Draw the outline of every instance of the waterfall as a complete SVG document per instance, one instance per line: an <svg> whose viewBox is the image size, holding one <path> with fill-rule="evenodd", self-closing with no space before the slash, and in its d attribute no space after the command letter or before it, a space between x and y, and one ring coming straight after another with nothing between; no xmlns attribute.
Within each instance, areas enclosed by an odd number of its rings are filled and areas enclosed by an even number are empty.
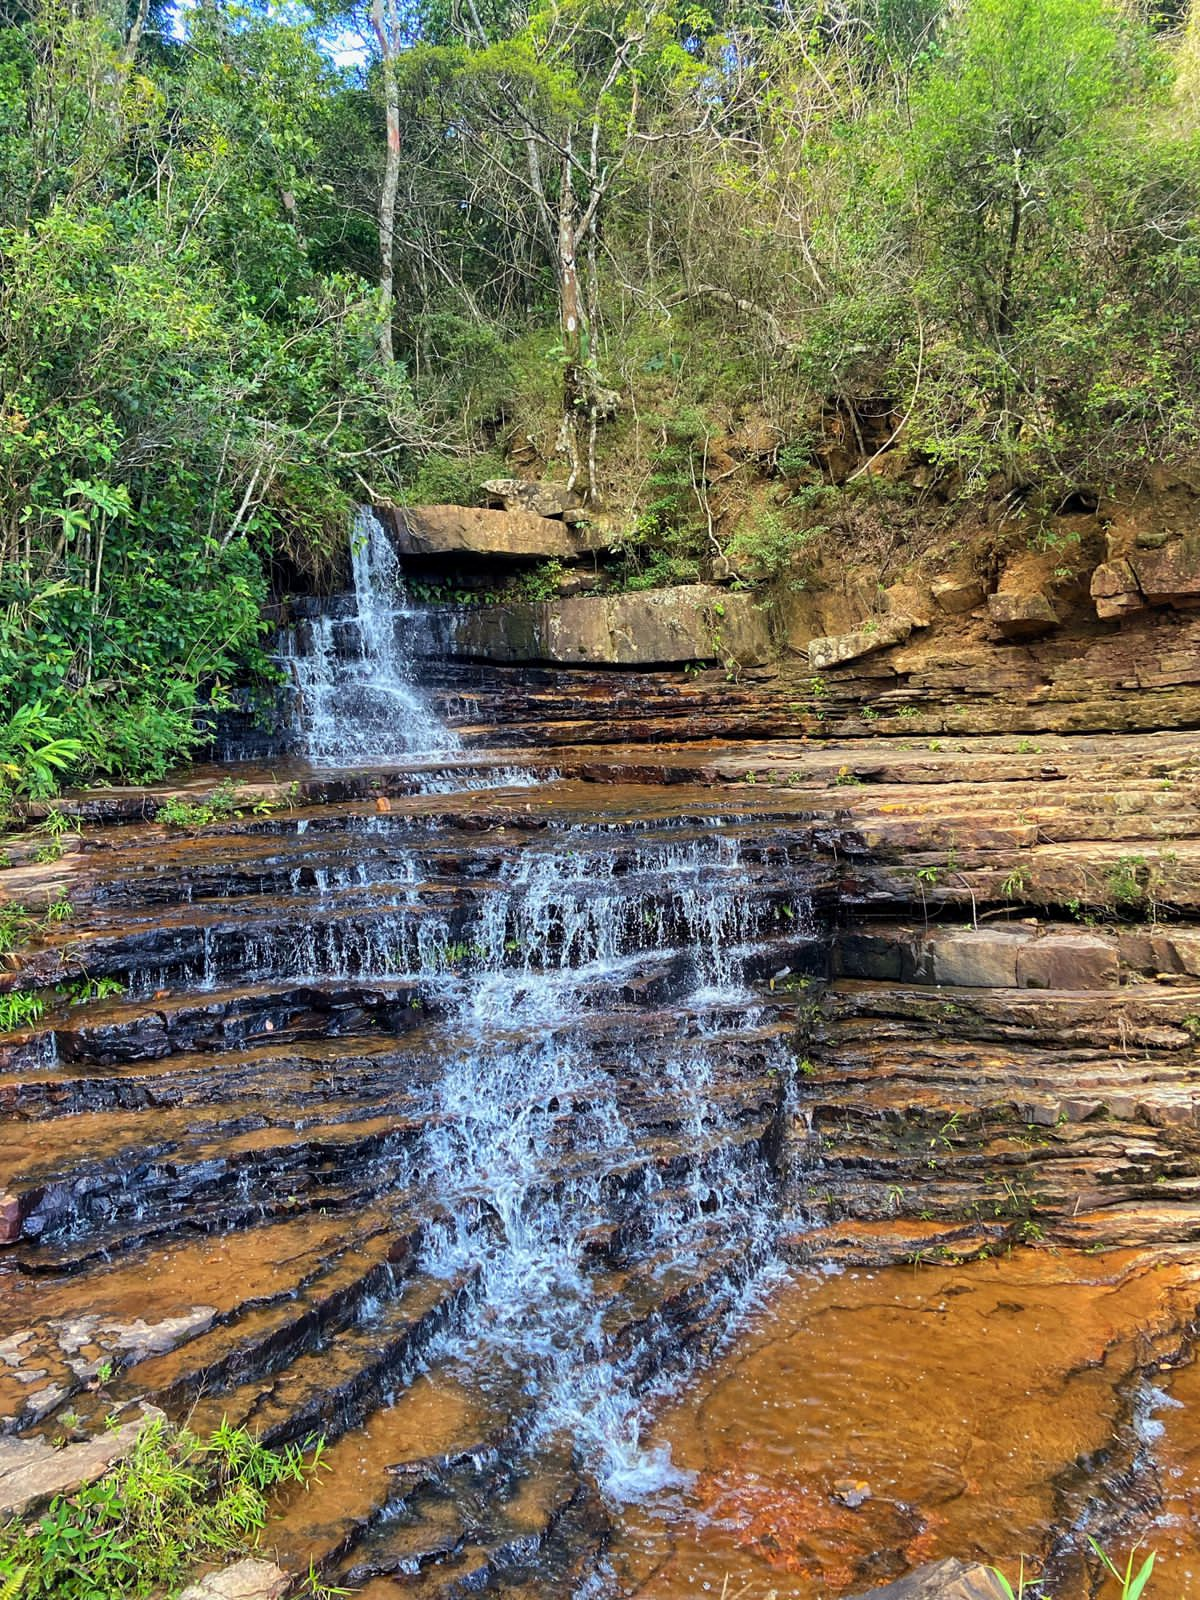
<svg viewBox="0 0 1200 1600"><path fill-rule="evenodd" d="M382 523L369 507L359 508L351 535L352 608L347 616L331 610L304 621L291 639L287 659L297 690L297 732L302 751L315 766L333 766L389 762L452 755L460 748L454 734L438 719L416 681L415 663L428 626L426 614L408 600L397 556Z"/></svg>
<svg viewBox="0 0 1200 1600"><path fill-rule="evenodd" d="M653 1370L677 1382L683 1357L669 1318L655 1312L632 1355L608 1334L643 1294L649 1306L674 1284L705 1282L730 1326L738 1306L771 1269L779 1208L768 1140L736 1136L762 1087L731 1095L726 1053L764 1021L761 1003L744 978L746 959L784 919L807 926L807 910L753 894L736 840L717 829L681 842L651 841L619 856L603 849L603 829L579 828L545 846L526 844L450 945L423 953L426 982L432 969L449 1036L417 1164L446 1211L426 1265L448 1277L477 1269L481 1304L474 1337L455 1339L456 1358L472 1374L498 1365L539 1396L534 1443L565 1436L615 1503L662 1487L673 1478L669 1459L642 1451L638 1439ZM636 1219L635 1267L625 1280L591 1259L588 1249L603 1218ZM672 1018L661 1035L625 997L653 968L671 970ZM786 1046L768 1036L745 1072L755 1085L786 1079Z"/></svg>

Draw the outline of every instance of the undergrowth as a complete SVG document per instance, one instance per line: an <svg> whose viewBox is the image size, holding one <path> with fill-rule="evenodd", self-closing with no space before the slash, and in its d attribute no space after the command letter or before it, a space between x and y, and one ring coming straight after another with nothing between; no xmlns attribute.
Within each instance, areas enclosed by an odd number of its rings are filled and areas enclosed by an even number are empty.
<svg viewBox="0 0 1200 1600"><path fill-rule="evenodd" d="M267 1521L269 1491L282 1483L306 1483L323 1467L323 1440L269 1450L244 1429L224 1423L205 1439L157 1420L146 1424L128 1460L68 1498L57 1497L41 1517L26 1526L14 1521L0 1531L0 1596L12 1600L114 1600L175 1592L187 1574L201 1562L241 1552L254 1545ZM310 1593L321 1594L320 1584L310 1584Z"/></svg>

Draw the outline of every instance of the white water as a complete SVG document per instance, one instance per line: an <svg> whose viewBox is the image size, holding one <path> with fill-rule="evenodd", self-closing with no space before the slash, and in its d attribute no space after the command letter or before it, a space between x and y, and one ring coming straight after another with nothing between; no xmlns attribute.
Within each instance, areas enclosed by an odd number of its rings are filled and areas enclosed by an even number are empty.
<svg viewBox="0 0 1200 1600"><path fill-rule="evenodd" d="M316 766L378 764L453 756L460 748L457 738L436 716L416 680L417 647L428 624L424 612L407 597L397 556L381 522L369 508L361 507L351 537L353 612L347 617L325 614L302 624L287 660L296 684L298 733L306 757Z"/></svg>
<svg viewBox="0 0 1200 1600"><path fill-rule="evenodd" d="M447 1279L476 1274L478 1300L468 1326L446 1333L436 1353L461 1365L468 1386L495 1382L505 1410L528 1408L525 1442L543 1448L564 1440L613 1503L656 1493L680 1481L666 1454L642 1446L649 1403L687 1367L677 1330L660 1309L666 1297L695 1290L729 1329L773 1268L779 1213L776 1170L759 1137L764 1077L786 1084L791 1061L778 1034L753 1031L769 1019L746 977L746 961L771 940L805 935L807 904L778 905L779 866L770 893L741 853L738 828L720 820L673 838L670 830L613 828L598 819L594 825L510 843L496 869L451 905L429 897L429 868L392 861L368 901L374 917L314 923L280 951L274 934L250 951L252 965L323 975L384 973L418 979L438 1018L429 1039L439 1061L412 1167L443 1220L430 1227L422 1265ZM354 541L354 618L315 622L307 648L294 656L308 756L319 765L451 756L457 745L424 700L413 673L421 614L406 601L395 556L378 520L364 512ZM589 1249L598 1236L624 1228L630 1236L610 1249ZM327 905L340 894L337 875L316 885Z"/></svg>
<svg viewBox="0 0 1200 1600"><path fill-rule="evenodd" d="M636 1316L638 1293L651 1299L708 1271L729 1317L771 1261L778 1208L770 1162L758 1143L737 1140L713 1060L761 1020L757 1000L742 978L743 957L774 930L779 908L749 891L736 840L719 836L648 844L617 861L587 829L542 846L525 845L458 938L461 966L428 952L455 1047L446 1054L419 1163L450 1215L426 1265L450 1277L476 1265L482 1270L478 1332L464 1349L458 1337L452 1345L470 1370L498 1357L537 1392L535 1440L567 1436L613 1502L656 1492L675 1480L669 1459L639 1442L649 1393L635 1369L656 1344L671 1379L680 1376L668 1326L646 1328L628 1356L612 1341L608 1318ZM588 1256L587 1243L598 1224L637 1212L639 1236L627 1283ZM646 1033L640 1007L621 1000L622 985L654 964L674 966L669 1020ZM657 1107L677 1159L668 1173L645 1137ZM780 1041L764 1041L757 1075L786 1066Z"/></svg>

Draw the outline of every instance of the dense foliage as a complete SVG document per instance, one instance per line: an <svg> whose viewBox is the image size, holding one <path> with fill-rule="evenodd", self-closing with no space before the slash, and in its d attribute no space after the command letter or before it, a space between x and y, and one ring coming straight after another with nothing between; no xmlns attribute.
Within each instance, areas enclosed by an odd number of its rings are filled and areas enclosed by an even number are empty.
<svg viewBox="0 0 1200 1600"><path fill-rule="evenodd" d="M692 577L720 551L708 490L732 474L721 440L750 429L756 471L790 486L789 516L758 508L734 542L767 572L863 464L893 446L951 497L1039 486L1062 493L1195 453L1200 422L1200 22L1124 0L839 0L706 6L681 0L434 0L260 8L213 0L177 10L103 0L33 0L0 28L0 772L15 789L45 793L65 776L153 777L189 751L234 674L266 669L261 614L268 587L322 570L342 544L349 501L377 492L460 499L508 464L568 474L624 520L627 583Z"/></svg>
<svg viewBox="0 0 1200 1600"><path fill-rule="evenodd" d="M10 785L39 794L64 773L158 777L203 735L201 708L219 706L224 684L259 658L267 556L310 564L340 540L365 459L379 469L403 437L409 402L399 371L380 371L374 355L376 312L368 286L351 275L313 266L298 218L309 189L314 133L340 83L303 27L264 17L235 18L208 7L191 13L186 37L62 0L39 0L0 31L0 759Z"/></svg>

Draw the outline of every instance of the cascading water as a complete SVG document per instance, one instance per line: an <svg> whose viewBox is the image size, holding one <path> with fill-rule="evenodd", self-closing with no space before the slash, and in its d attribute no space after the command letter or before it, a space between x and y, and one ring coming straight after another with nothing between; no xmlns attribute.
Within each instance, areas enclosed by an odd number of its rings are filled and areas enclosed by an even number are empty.
<svg viewBox="0 0 1200 1600"><path fill-rule="evenodd" d="M351 537L352 609L346 616L327 611L303 623L287 657L297 689L298 734L305 756L318 767L449 756L460 748L454 734L437 718L415 679L417 648L429 626L425 612L409 602L396 553L378 517L364 506L358 511Z"/></svg>
<svg viewBox="0 0 1200 1600"><path fill-rule="evenodd" d="M732 829L713 824L677 841L659 834L635 845L596 826L525 845L454 915L420 904L430 864L413 860L373 887L372 903L385 917L365 930L354 917L293 941L289 966L331 976L384 972L421 983L441 1014L441 1062L424 1107L426 1130L413 1160L438 1200L443 1219L426 1240L424 1263L436 1275L477 1284L472 1326L447 1335L443 1357L538 1394L528 1444L564 1435L610 1498L619 1500L670 1481L670 1465L639 1450L641 1410L657 1376L679 1365L670 1319L657 1312L628 1350L607 1329L621 1302L668 1295L672 1276L701 1281L726 1318L769 1267L778 1206L769 1141L748 1115L756 1097L731 1094L725 1061L765 1020L743 969L782 915L777 899L756 893ZM293 656L310 758L321 763L441 755L454 748L413 682L413 641L424 620L404 600L398 563L378 518L364 510L354 532L354 616L315 620L305 651ZM637 1270L621 1275L598 1264L591 1248L605 1216L635 1218ZM758 1083L786 1081L783 1041L766 1028L750 1074ZM641 993L649 983L672 1009L669 1038L640 1035ZM806 920L790 903L785 910L794 934ZM675 1146L655 1132L671 1128Z"/></svg>
<svg viewBox="0 0 1200 1600"><path fill-rule="evenodd" d="M668 1292L672 1274L704 1288L727 1319L771 1266L779 1200L768 1140L756 1130L738 1139L748 1109L713 1062L764 1023L761 1004L745 980L746 960L784 924L792 935L806 928L806 909L752 892L737 840L720 828L684 840L605 848L604 830L579 828L548 843L527 843L456 929L427 918L420 934L421 975L446 1017L444 1063L429 1096L427 1129L416 1160L446 1212L427 1249L427 1268L450 1279L475 1272L479 1287L475 1323L451 1341L455 1358L474 1382L490 1369L538 1395L532 1444L565 1435L611 1501L635 1497L671 1482L670 1461L640 1450L639 1431L652 1374L678 1377L682 1353L668 1317L651 1318L633 1351L608 1335L606 1321L623 1303ZM635 1217L637 1269L620 1275L596 1263L590 1249L604 1220ZM645 1031L632 995L655 973L672 1012L667 1038ZM773 1034L752 1051L754 1079L784 1081L785 1044ZM657 1123L673 1129L672 1141L653 1139Z"/></svg>
<svg viewBox="0 0 1200 1600"><path fill-rule="evenodd" d="M106 860L107 886L64 954L122 989L101 1018L60 1018L66 1066L37 1102L82 1122L13 1162L29 1278L66 1268L63 1316L38 1333L36 1375L56 1372L57 1329L105 1304L104 1273L130 1280L112 1304L163 1308L180 1346L122 1367L94 1405L137 1396L216 1427L224 1416L276 1443L324 1434L335 1457L325 1490L289 1508L273 1544L290 1571L317 1566L354 1590L378 1577L420 1600L513 1585L524 1600L583 1593L613 1506L679 1488L668 1454L643 1443L652 1404L724 1340L773 1271L781 1241L794 983L821 962L808 907L809 840L784 799L765 818L700 787L674 786L668 795L546 778L535 798L494 793L519 775L454 749L412 680L413 613L383 529L364 515L354 549L354 600L304 630L292 658L312 760L402 765L383 807L337 778L271 815L237 815L191 851L155 829L132 829ZM45 1404L92 1404L70 1364Z"/></svg>

